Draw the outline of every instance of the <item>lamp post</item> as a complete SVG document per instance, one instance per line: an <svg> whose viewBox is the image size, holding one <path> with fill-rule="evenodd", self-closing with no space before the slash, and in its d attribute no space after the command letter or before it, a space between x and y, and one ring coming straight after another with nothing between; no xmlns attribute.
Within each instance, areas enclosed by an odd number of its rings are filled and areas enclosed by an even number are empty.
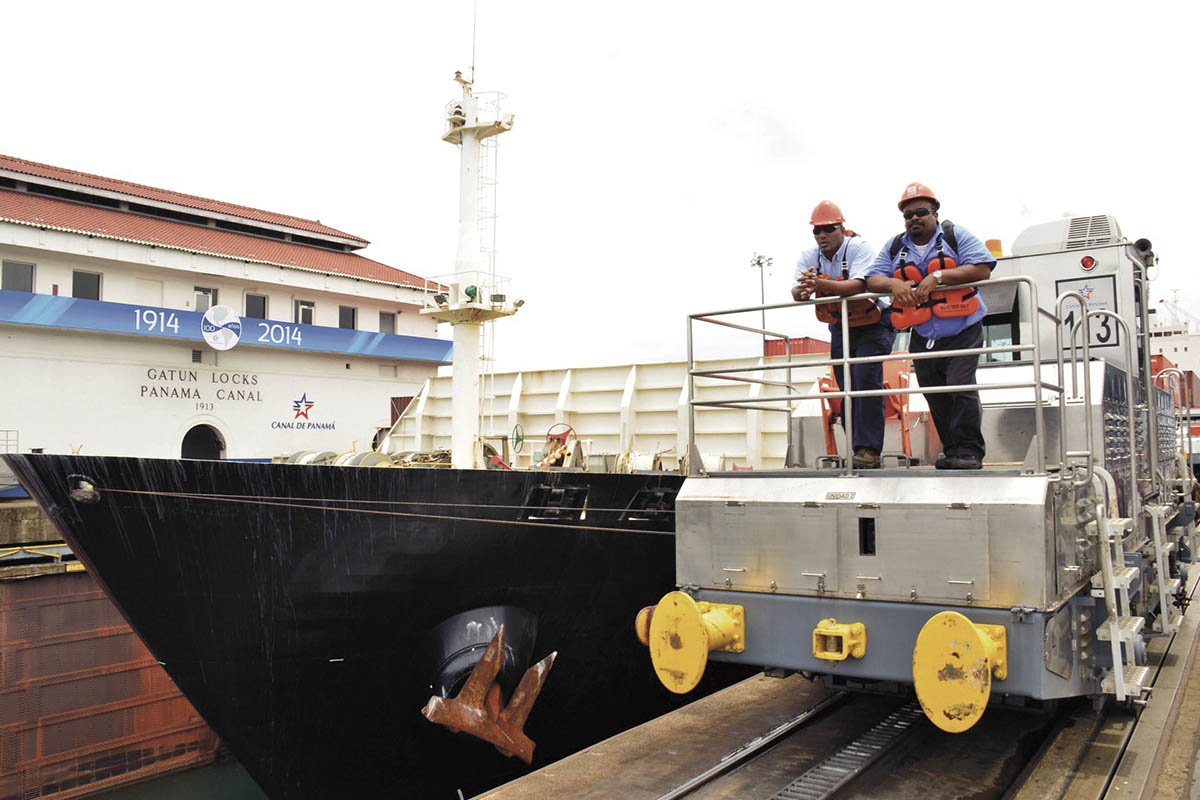
<svg viewBox="0 0 1200 800"><path fill-rule="evenodd" d="M761 305L765 307L765 288L764 269L771 267L774 260L770 257L762 255L756 253L750 262L750 266L759 270L760 274L760 291ZM765 330L765 308L761 309L763 334L762 335L764 346L764 356L765 352L766 335Z"/></svg>

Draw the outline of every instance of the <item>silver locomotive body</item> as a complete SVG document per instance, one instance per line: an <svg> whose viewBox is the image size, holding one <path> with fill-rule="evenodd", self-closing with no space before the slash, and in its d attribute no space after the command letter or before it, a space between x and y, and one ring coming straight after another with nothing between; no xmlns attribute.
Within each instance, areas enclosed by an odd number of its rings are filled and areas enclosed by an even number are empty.
<svg viewBox="0 0 1200 800"><path fill-rule="evenodd" d="M708 657L826 675L845 685L914 684L928 716L947 730L966 730L982 713L990 693L1041 699L1103 694L1136 699L1147 687L1146 639L1173 633L1186 603L1184 588L1194 529L1193 481L1181 448L1184 418L1170 375L1152 377L1148 352L1145 268L1154 262L1148 241L1124 241L1110 216L1039 225L1018 239L1015 256L1000 260L984 295L989 307L978 378L988 456L980 472L941 472L929 467L937 442L919 442L895 461L901 467L855 472L845 452L800 464L812 423L793 411L797 397L789 386L779 406L792 415L792 468L773 472L705 473L696 453L690 454L691 473L676 501L677 584L682 588L642 615L639 627L662 681L676 692L686 690ZM695 378L737 379L693 369ZM714 321L717 313L693 316L692 321Z"/></svg>

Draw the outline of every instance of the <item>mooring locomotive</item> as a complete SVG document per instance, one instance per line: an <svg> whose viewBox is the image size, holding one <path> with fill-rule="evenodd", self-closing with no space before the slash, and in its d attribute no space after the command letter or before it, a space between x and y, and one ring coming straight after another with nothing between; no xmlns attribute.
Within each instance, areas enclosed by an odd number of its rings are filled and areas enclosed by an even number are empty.
<svg viewBox="0 0 1200 800"><path fill-rule="evenodd" d="M990 702L1027 702L1088 695L1138 701L1151 680L1145 657L1147 639L1173 634L1186 607L1186 567L1191 558L1195 511L1189 449L1191 404L1178 369L1151 372L1146 273L1156 260L1149 240L1127 241L1110 215L1069 219L1028 228L980 287L989 308L978 376L988 454L980 472L937 471L931 466L938 447L932 427L919 425L920 388L892 363L892 381L881 391L826 391L820 401L826 408L846 397L885 394L898 410L891 435L903 451L884 455L884 469L855 471L847 442L836 454L813 447L814 429L831 425L801 410L813 397L790 383L790 363L720 371L695 369L692 329L709 322L779 335L729 320L760 308L698 314L689 319L693 420L717 407L789 413L789 467L778 471L705 472L702 453L689 452L689 475L676 500L676 589L639 615L637 625L661 681L674 692L689 692L711 659L821 675L834 685L867 689L913 687L928 718L946 731L964 731L977 722ZM695 385L742 380L763 388L752 401L696 400ZM870 360L907 364L932 354L895 352L884 357L836 359L844 368ZM799 305L839 303L845 320L847 297L810 299Z"/></svg>

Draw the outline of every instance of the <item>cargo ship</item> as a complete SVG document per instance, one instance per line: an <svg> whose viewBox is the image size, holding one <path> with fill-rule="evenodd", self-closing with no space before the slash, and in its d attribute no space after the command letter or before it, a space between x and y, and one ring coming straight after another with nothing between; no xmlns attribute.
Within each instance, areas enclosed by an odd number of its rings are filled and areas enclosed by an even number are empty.
<svg viewBox="0 0 1200 800"><path fill-rule="evenodd" d="M683 704L638 667L638 645L629 621L674 573L673 502L683 476L659 470L609 473L581 469L579 444L569 430L549 441L538 468L517 471L493 457L480 433L480 326L516 313L522 304L484 260L480 244L478 168L484 143L510 128L512 119L481 108L469 82L457 75L463 97L449 104L444 139L462 149L459 248L453 274L424 280L416 332L443 322L453 325L453 428L448 453L415 459L379 448L324 466L315 458L231 460L239 430L224 430L206 405L206 447L197 447L187 422L182 458L7 453L4 461L196 710L270 798L393 796L429 798L469 796ZM197 287L197 311L154 315L163 337L202 335L209 349L193 352L194 369L157 368L146 380L152 390L198 391L209 374L237 376L247 410L269 402L267 369L240 371L246 321ZM448 341L391 334L358 334L341 344L298 315L296 324L279 323L282 341L262 347L322 349L340 358L374 357L391 347L411 380L449 356ZM345 416L327 430L310 424L314 397L296 391L295 416L305 433L284 432L290 442L322 448L347 425ZM58 305L55 321L90 302L12 292L14 326L44 324L27 304ZM748 672L736 669L709 676L712 689ZM407 284L394 291L410 305L413 288ZM319 402L335 402L329 389Z"/></svg>
<svg viewBox="0 0 1200 800"><path fill-rule="evenodd" d="M354 796L454 797L457 789L468 796L521 773L527 767L484 743L429 723L419 712L432 695L455 696L502 623L508 644L498 681L506 700L527 667L553 649L559 654L524 727L536 746L533 762L539 766L680 704L644 671L629 620L674 573L673 500L682 479L679 475L484 470L390 469L29 454L4 458L182 691L269 796L276 798ZM714 687L735 675L710 675Z"/></svg>

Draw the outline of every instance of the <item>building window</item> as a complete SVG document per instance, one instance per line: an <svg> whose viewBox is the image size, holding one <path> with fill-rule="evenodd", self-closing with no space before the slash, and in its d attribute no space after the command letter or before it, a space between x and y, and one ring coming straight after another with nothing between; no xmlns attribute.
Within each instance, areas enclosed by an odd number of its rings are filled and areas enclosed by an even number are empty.
<svg viewBox="0 0 1200 800"><path fill-rule="evenodd" d="M295 300L294 322L298 324L314 324L314 303L311 301Z"/></svg>
<svg viewBox="0 0 1200 800"><path fill-rule="evenodd" d="M339 306L339 328L348 329L356 329L356 325L357 309L353 307L343 306Z"/></svg>
<svg viewBox="0 0 1200 800"><path fill-rule="evenodd" d="M194 287L194 311L203 312L218 304L218 294L217 289L213 288L199 287Z"/></svg>
<svg viewBox="0 0 1200 800"><path fill-rule="evenodd" d="M34 264L4 261L2 265L2 278L0 278L0 289L33 293L33 282Z"/></svg>
<svg viewBox="0 0 1200 800"><path fill-rule="evenodd" d="M396 334L396 314L391 312L380 312L379 317L379 331L383 333L392 334Z"/></svg>
<svg viewBox="0 0 1200 800"><path fill-rule="evenodd" d="M101 280L101 274L75 271L73 273L72 296L76 298L96 300L100 300Z"/></svg>
<svg viewBox="0 0 1200 800"><path fill-rule="evenodd" d="M267 296L247 293L245 297L245 312L244 316L250 318L263 319L267 319Z"/></svg>
<svg viewBox="0 0 1200 800"><path fill-rule="evenodd" d="M393 426L413 399L412 395L407 397L394 397L390 399L391 413L391 422Z"/></svg>

